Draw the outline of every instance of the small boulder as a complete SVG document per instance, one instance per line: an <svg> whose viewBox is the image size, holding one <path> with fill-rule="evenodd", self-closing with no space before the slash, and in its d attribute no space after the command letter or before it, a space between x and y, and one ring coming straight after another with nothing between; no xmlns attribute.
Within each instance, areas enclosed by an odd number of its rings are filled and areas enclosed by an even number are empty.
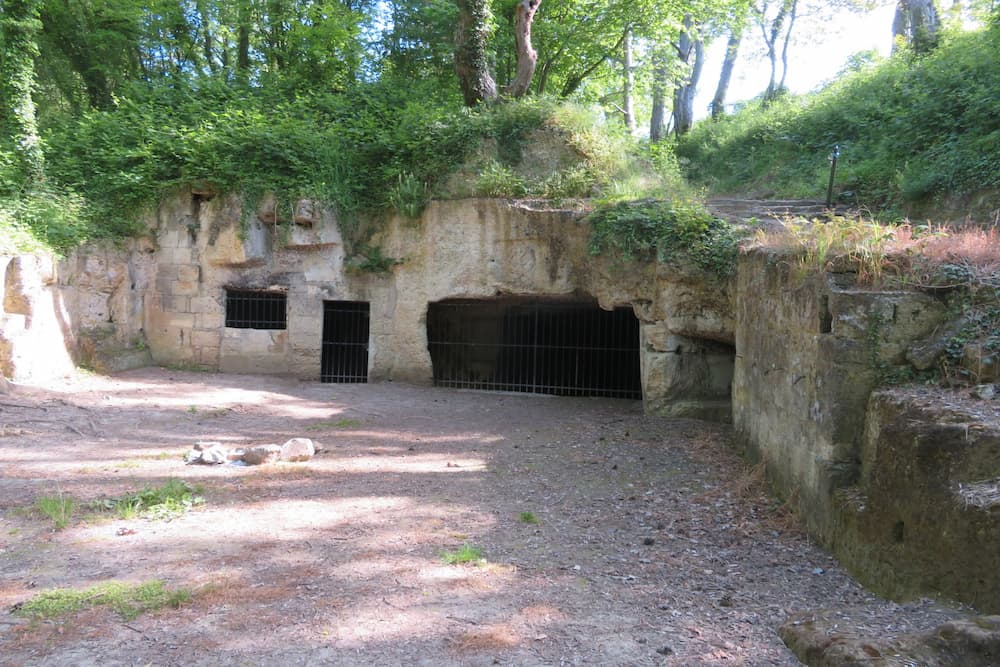
<svg viewBox="0 0 1000 667"><path fill-rule="evenodd" d="M997 398L997 386L992 384L982 384L975 387L972 392L973 397L983 400L991 400Z"/></svg>
<svg viewBox="0 0 1000 667"><path fill-rule="evenodd" d="M312 440L307 438L296 437L288 440L281 446L280 460L284 461L295 462L307 461L315 455L316 449Z"/></svg>
<svg viewBox="0 0 1000 667"><path fill-rule="evenodd" d="M278 460L281 454L281 446L274 444L267 444L246 448L244 453L242 459L247 465L259 465L274 462Z"/></svg>
<svg viewBox="0 0 1000 667"><path fill-rule="evenodd" d="M227 451L220 442L200 441L194 444L192 449L185 457L186 463L191 464L218 464L225 463L228 459Z"/></svg>

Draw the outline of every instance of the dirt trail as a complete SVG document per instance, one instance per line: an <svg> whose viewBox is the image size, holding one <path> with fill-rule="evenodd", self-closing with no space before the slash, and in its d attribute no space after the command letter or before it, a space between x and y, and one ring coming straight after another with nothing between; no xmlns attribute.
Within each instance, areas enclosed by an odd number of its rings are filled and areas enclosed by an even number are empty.
<svg viewBox="0 0 1000 667"><path fill-rule="evenodd" d="M112 378L80 375L57 388L22 388L0 399L0 658L4 665L798 665L775 633L790 612L849 605L866 632L891 633L929 627L949 613L925 602L902 606L878 600L864 590L807 540L787 512L767 496L731 449L729 429L708 423L643 416L638 402L455 391L393 384L325 385L278 379L146 369ZM82 501L122 493L175 477L205 486L206 505L173 521L78 520L62 531L22 508L57 489ZM125 621L99 608L54 621L19 623L6 609L48 588L89 586L109 579L140 582L155 579L195 592L190 602ZM312 437L326 449L312 461L251 467L184 465L180 457L197 440L219 440L231 446L277 442L296 436ZM467 544L482 549L485 563L446 566L441 555Z"/></svg>

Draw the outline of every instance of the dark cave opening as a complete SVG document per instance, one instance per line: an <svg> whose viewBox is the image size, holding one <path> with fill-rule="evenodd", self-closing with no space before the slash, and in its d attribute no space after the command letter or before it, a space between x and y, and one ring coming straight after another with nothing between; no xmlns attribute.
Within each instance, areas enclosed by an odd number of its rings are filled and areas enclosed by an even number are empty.
<svg viewBox="0 0 1000 667"><path fill-rule="evenodd" d="M490 299L451 299L429 304L427 316L428 345L432 360L435 385L440 386L576 396L600 396L637 399L642 397L639 354L639 323L630 307L620 307L610 311L602 310L595 301L508 297Z"/></svg>

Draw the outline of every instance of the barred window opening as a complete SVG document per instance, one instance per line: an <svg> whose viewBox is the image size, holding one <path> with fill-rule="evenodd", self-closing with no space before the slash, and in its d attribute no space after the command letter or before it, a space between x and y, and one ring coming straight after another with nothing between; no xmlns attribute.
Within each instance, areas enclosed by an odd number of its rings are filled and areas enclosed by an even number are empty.
<svg viewBox="0 0 1000 667"><path fill-rule="evenodd" d="M242 328L276 330L282 330L287 328L287 295L283 292L259 290L247 290L226 288L226 315L225 326L231 328Z"/></svg>

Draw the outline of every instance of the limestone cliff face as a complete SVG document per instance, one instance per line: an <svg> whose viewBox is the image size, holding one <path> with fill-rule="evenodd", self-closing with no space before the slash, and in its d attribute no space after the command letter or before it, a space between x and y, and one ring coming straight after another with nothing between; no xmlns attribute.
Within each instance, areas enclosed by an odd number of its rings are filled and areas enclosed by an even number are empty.
<svg viewBox="0 0 1000 667"><path fill-rule="evenodd" d="M511 296L594 298L605 309L630 305L642 323L643 394L650 411L727 419L734 320L730 285L701 274L653 264L627 266L588 254L589 227L575 210L541 209L507 200L477 199L431 202L418 222L392 217L372 241L387 256L401 260L384 273L366 273L350 267L336 218L316 206L297 206L293 225L275 226L274 204L266 201L255 215L244 216L237 198L165 202L155 222L157 258L154 285L145 302L146 334L154 358L158 363L197 364L226 371L287 373L307 379L318 378L321 346L323 300L362 301L370 304L369 374L372 379L430 383L432 376L426 325L427 304L451 298L484 298ZM288 297L288 327L281 333L224 327L224 294L226 287L280 291Z"/></svg>
<svg viewBox="0 0 1000 667"><path fill-rule="evenodd" d="M971 420L936 425L942 412L891 394L875 394L881 368L921 363L949 325L947 304L932 294L861 289L843 275L793 276L786 263L759 250L742 256L735 279L725 282L699 271L653 262L628 264L588 254L590 228L578 211L546 208L509 200L477 199L432 202L418 221L390 218L370 242L398 261L379 274L364 272L349 258L337 218L311 201L296 202L283 222L273 199L266 198L247 215L239 198L195 193L165 201L148 221L149 235L123 247L85 247L63 262L29 256L0 258L0 374L16 380L38 381L68 372L75 359L109 371L156 362L232 372L279 373L316 381L320 377L325 302L363 302L368 309L367 364L362 377L430 384L434 377L428 338L428 307L444 300L506 297L597 302L603 309L630 308L638 320L641 387L645 410L657 414L733 421L737 440L751 459L764 461L774 488L798 510L812 533L848 561L861 578L894 595L940 591L993 611L1000 609L1000 573L995 564L998 465L996 427ZM281 323L270 328L246 328L227 321L227 293L244 292L279 299ZM974 582L955 573L975 572Z"/></svg>
<svg viewBox="0 0 1000 667"><path fill-rule="evenodd" d="M283 222L273 198L266 198L247 215L239 198L194 193L165 201L147 221L150 236L133 241L128 248L92 247L82 249L57 267L24 274L52 284L46 314L64 312L63 323L46 329L59 339L66 368L73 357L106 371L149 362L202 367L230 372L277 373L315 380L320 376L324 301L358 301L370 304L369 378L430 384L433 374L427 339L427 305L449 298L484 299L509 296L597 301L602 308L631 307L640 323L641 382L646 409L655 413L728 420L734 336L732 285L699 271L653 263L625 263L588 254L590 228L579 211L547 208L500 199L471 199L431 202L419 221L391 217L371 241L386 256L400 260L383 273L367 273L351 266L336 216L311 201L297 202ZM281 294L287 300L287 321L282 329L226 327L226 290ZM5 331L7 340L24 328L31 300L23 294L43 294L42 287L19 287L21 259L11 262ZM6 342L7 375L18 376L40 365L24 361L38 356L26 341L16 347Z"/></svg>

